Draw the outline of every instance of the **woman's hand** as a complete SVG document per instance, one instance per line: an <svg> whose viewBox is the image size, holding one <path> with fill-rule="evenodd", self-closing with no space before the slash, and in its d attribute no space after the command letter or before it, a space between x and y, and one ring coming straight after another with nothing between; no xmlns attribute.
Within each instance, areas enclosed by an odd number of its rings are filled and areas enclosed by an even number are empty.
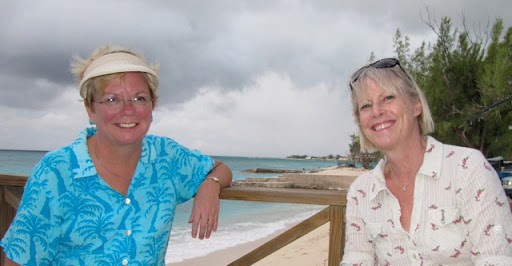
<svg viewBox="0 0 512 266"><path fill-rule="evenodd" d="M222 188L230 186L232 181L232 172L227 165L220 161L215 160L215 167L208 173L208 177L202 182L197 191L191 215L189 221L192 225L192 237L196 239L199 226L199 238L203 239L204 237L209 238L212 231L217 231L219 213L220 201L219 196ZM211 177L217 177L215 178L209 178Z"/></svg>
<svg viewBox="0 0 512 266"><path fill-rule="evenodd" d="M188 222L192 224L192 237L196 239L199 226L199 239L203 239L204 237L209 238L212 232L217 230L219 212L220 202L219 196L221 187L218 183L211 179L207 178L202 183L198 189L190 218Z"/></svg>

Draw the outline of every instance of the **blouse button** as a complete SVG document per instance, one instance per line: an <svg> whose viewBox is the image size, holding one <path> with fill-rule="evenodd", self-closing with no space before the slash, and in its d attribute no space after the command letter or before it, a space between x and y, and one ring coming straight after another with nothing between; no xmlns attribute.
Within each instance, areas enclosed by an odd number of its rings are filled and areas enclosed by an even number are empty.
<svg viewBox="0 0 512 266"><path fill-rule="evenodd" d="M127 259L123 259L121 263L123 264L121 265L127 265L128 264L128 260Z"/></svg>
<svg viewBox="0 0 512 266"><path fill-rule="evenodd" d="M129 236L132 234L132 231L130 230L126 230L125 233L128 237Z"/></svg>
<svg viewBox="0 0 512 266"><path fill-rule="evenodd" d="M124 203L128 205L128 204L132 203L131 202L130 198L125 198Z"/></svg>

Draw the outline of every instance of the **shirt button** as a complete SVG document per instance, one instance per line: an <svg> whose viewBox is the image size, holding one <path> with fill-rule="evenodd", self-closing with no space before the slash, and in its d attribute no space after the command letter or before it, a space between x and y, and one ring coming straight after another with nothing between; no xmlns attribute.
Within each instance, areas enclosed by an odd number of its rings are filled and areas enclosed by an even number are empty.
<svg viewBox="0 0 512 266"><path fill-rule="evenodd" d="M130 230L126 230L125 233L128 237L129 236L132 234L132 231Z"/></svg>
<svg viewBox="0 0 512 266"><path fill-rule="evenodd" d="M121 263L123 264L121 265L127 265L128 264L128 260L127 259L123 259Z"/></svg>
<svg viewBox="0 0 512 266"><path fill-rule="evenodd" d="M124 203L128 205L128 204L132 203L131 202L130 198L125 198Z"/></svg>

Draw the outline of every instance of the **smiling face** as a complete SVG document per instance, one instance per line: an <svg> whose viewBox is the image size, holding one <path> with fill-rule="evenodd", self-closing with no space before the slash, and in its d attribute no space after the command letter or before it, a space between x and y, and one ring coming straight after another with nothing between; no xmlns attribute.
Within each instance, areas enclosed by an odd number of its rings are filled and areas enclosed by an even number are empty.
<svg viewBox="0 0 512 266"><path fill-rule="evenodd" d="M146 105L137 105L129 100L135 97L143 97L147 99L151 99L150 89L146 80L141 73L134 72L130 72L113 78L105 87L103 91L94 96L93 108L86 107L90 119L96 124L97 130L97 135L100 139L113 145L123 145L140 144L143 138L148 131L152 120L152 103L150 102ZM99 103L113 97L120 98L125 100L125 104L119 108L115 108L105 103Z"/></svg>
<svg viewBox="0 0 512 266"><path fill-rule="evenodd" d="M360 129L368 141L372 143L374 147L383 152L388 151L407 144L409 140L414 140L421 135L419 127L418 118L422 110L419 99L414 99L400 92L396 93L391 92L381 89L373 80L368 80L362 94L357 101L357 105L359 113L359 123Z"/></svg>

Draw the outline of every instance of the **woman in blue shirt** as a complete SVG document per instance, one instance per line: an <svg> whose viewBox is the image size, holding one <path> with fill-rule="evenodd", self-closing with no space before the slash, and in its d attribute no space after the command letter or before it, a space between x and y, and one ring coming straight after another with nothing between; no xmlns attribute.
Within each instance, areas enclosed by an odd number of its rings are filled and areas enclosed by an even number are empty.
<svg viewBox="0 0 512 266"><path fill-rule="evenodd" d="M79 83L80 92L91 123L97 125L85 129L72 144L50 152L44 156L34 169L27 183L17 215L1 243L7 255L6 265L48 265L163 265L176 205L196 196L190 219L193 237L206 238L217 228L220 190L231 184L232 176L231 170L224 164L194 150L189 149L166 137L147 135L152 119L152 112L157 101L158 67L146 63L141 55L123 48L106 45L95 50L89 59L74 58L73 71Z"/></svg>

